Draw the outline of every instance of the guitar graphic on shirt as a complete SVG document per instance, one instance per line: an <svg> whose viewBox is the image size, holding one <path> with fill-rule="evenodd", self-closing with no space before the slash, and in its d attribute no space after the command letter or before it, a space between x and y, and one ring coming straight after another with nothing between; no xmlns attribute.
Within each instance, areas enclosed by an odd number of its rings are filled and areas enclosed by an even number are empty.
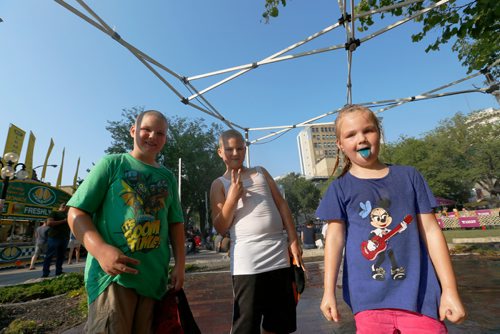
<svg viewBox="0 0 500 334"><path fill-rule="evenodd" d="M362 254L365 258L369 260L373 260L382 252L386 250L387 246L387 241L398 232L403 226L403 222L402 222L389 232L383 236L379 236L375 235L370 240L362 242L361 247ZM403 220L405 224L410 224L413 219L412 215L406 215ZM368 244L371 240L375 245L376 248L373 250L368 250Z"/></svg>

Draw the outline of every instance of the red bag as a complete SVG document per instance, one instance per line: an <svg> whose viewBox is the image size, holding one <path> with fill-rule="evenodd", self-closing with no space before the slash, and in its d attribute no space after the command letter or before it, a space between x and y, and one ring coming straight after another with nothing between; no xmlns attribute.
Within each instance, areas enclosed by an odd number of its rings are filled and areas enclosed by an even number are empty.
<svg viewBox="0 0 500 334"><path fill-rule="evenodd" d="M183 289L175 291L171 288L166 294L161 301L159 301L155 307L153 324L154 324L156 334L201 334L201 333L195 321Z"/></svg>

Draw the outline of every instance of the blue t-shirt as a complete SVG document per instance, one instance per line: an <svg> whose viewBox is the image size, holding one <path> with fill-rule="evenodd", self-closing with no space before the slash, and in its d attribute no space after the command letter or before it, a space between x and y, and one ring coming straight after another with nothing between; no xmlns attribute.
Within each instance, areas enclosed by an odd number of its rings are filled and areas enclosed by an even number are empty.
<svg viewBox="0 0 500 334"><path fill-rule="evenodd" d="M342 220L346 226L346 243L343 273L343 298L355 314L361 311L385 308L401 309L419 313L437 319L441 290L426 247L420 237L416 214L431 213L437 202L425 180L415 168L404 166L389 166L389 173L384 177L376 179L360 179L348 173L331 183L316 212L318 217L323 220ZM405 230L403 222L407 222Z"/></svg>

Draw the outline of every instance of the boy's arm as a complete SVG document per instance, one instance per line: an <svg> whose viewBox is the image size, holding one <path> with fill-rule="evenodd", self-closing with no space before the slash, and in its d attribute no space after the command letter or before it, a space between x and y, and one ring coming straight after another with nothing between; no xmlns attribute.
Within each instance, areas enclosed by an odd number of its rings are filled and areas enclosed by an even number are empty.
<svg viewBox="0 0 500 334"><path fill-rule="evenodd" d="M341 261L342 263L342 253L345 242L345 224L341 221L333 220L335 221L328 221L328 232L326 235L324 257L324 292L320 308L327 320L332 321L339 322L341 318L337 305L336 296L336 287Z"/></svg>
<svg viewBox="0 0 500 334"><path fill-rule="evenodd" d="M71 229L76 238L81 242L89 253L96 259L103 270L110 275L116 275L124 273L137 274L138 270L127 265L138 265L140 262L123 254L123 252L117 248L105 242L93 223L90 215L84 211L74 207L70 207L68 214L68 222Z"/></svg>
<svg viewBox="0 0 500 334"><path fill-rule="evenodd" d="M466 313L458 293L455 275L453 269L446 241L433 213L426 214L418 214L417 218L420 233L427 247L428 252L441 285L442 292L439 310L440 320L443 322L445 318L454 323L460 323L465 319Z"/></svg>
<svg viewBox="0 0 500 334"><path fill-rule="evenodd" d="M240 171L236 172L232 169L231 178L231 185L228 191L227 199L225 193L224 186L220 180L216 179L212 184L210 192L210 200L213 224L215 228L220 234L224 235L230 227L232 225L238 201L243 194L244 188L241 182Z"/></svg>
<svg viewBox="0 0 500 334"><path fill-rule="evenodd" d="M174 223L169 225L170 243L171 241L175 264L171 274L171 281L173 286L176 291L180 290L183 287L185 274L185 243L184 224L182 223Z"/></svg>
<svg viewBox="0 0 500 334"><path fill-rule="evenodd" d="M280 213L283 223L288 235L290 250L297 266L301 266L305 270L302 258L302 251L291 212L288 205L286 201L282 196L274 180L269 173L265 169L261 167L261 169L264 174L271 192L274 201Z"/></svg>

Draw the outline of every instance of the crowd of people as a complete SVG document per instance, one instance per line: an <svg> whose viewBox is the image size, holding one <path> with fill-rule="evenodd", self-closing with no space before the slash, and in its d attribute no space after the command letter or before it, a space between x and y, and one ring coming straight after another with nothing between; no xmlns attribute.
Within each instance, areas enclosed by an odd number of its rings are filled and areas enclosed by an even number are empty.
<svg viewBox="0 0 500 334"><path fill-rule="evenodd" d="M436 201L425 180L415 168L384 164L379 158L381 131L377 117L368 107L346 106L339 112L335 123L337 146L345 164L343 172L330 184L315 214L323 223L320 234L311 220L297 233L290 210L269 172L263 166L245 167L246 142L239 131L227 130L220 135L217 153L226 166L225 173L213 181L210 191L211 216L215 231L206 236L205 243L217 251L229 253L233 292L232 333L293 333L297 327L297 294L290 268L306 269L302 257L303 249L325 247L324 293L319 311L330 321L341 321L335 288L343 256L344 298L353 311L358 333L446 333L445 319L457 323L465 319L465 309L460 299L446 243L433 212ZM171 289L177 291L183 288L186 240L192 240L194 250L203 243L200 233L192 229L184 230L184 220L174 175L155 160L167 141L168 121L159 111L149 110L139 114L129 131L134 143L131 153L107 155L94 167L68 203L69 211L63 206L49 220L47 263L56 256L56 275L61 273L62 261L57 250L68 245L69 229L88 252L85 278L89 309L86 333L130 332L153 333L153 307ZM171 249L175 265L169 275ZM44 262L44 277L49 272ZM46 228L37 229L42 236Z"/></svg>

